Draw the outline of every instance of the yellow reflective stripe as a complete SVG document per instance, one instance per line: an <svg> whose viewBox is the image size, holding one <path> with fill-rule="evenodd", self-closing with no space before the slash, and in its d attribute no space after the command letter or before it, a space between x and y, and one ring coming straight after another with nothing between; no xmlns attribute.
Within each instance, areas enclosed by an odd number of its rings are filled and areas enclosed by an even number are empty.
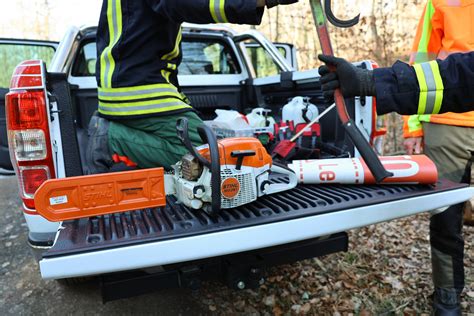
<svg viewBox="0 0 474 316"><path fill-rule="evenodd" d="M179 46L182 39L182 29L180 28L177 36L176 39L175 45L172 51L162 57L162 60L172 60L178 57L180 52Z"/></svg>
<svg viewBox="0 0 474 316"><path fill-rule="evenodd" d="M408 129L410 133L421 130L422 129L422 125L419 119L419 116L417 115L411 115L407 121Z"/></svg>
<svg viewBox="0 0 474 316"><path fill-rule="evenodd" d="M99 105L104 107L117 109L120 110L128 108L140 107L149 106L156 106L169 104L173 104L173 106L179 104L185 107L191 107L179 99L173 98L167 98L165 99L154 100L142 101L132 102L116 103L112 103L100 102L99 100Z"/></svg>
<svg viewBox="0 0 474 316"><path fill-rule="evenodd" d="M228 23L228 20L225 11L225 0L210 0L209 3L209 8L211 15L213 19L216 23Z"/></svg>
<svg viewBox="0 0 474 316"><path fill-rule="evenodd" d="M419 115L418 118L420 122L430 122L431 115Z"/></svg>
<svg viewBox="0 0 474 316"><path fill-rule="evenodd" d="M178 69L177 68L177 65L175 64L168 63L167 68L174 70Z"/></svg>
<svg viewBox="0 0 474 316"><path fill-rule="evenodd" d="M99 100L108 101L128 101L144 99L163 97L174 97L181 100L181 95L177 88L171 84L155 84L153 85L148 85L132 87L120 88L103 88L99 87L98 94Z"/></svg>
<svg viewBox="0 0 474 316"><path fill-rule="evenodd" d="M444 95L444 85L440 72L439 68L439 64L435 61L433 61L429 63L429 64L432 70L432 71L436 85L436 95L435 104L433 112L433 114L439 114L441 107Z"/></svg>
<svg viewBox="0 0 474 316"><path fill-rule="evenodd" d="M212 17L214 21L214 22L219 23L215 10L215 5L216 1L220 1L218 0L210 0L209 3L209 9Z"/></svg>
<svg viewBox="0 0 474 316"><path fill-rule="evenodd" d="M428 92L427 85L425 75L422 68L421 64L417 64L413 66L415 70L419 85L420 89L420 94L419 98L418 111L417 113L420 115L425 114L426 107L427 101L427 90Z"/></svg>
<svg viewBox="0 0 474 316"><path fill-rule="evenodd" d="M428 46L431 38L433 25L432 24L432 19L434 14L436 10L432 2L432 0L428 0L425 11L425 14L423 18L423 25L422 34L418 44L418 49L414 56L410 61L413 63L418 63L430 61L428 60L430 52L428 52ZM435 56L436 58L436 53Z"/></svg>
<svg viewBox="0 0 474 316"><path fill-rule="evenodd" d="M115 60L113 59L112 50L119 40L122 34L122 15L121 0L108 0L107 5L107 18L109 34L109 44L104 50L101 55L101 86L106 87L112 87L112 80L113 74L115 70Z"/></svg>
<svg viewBox="0 0 474 316"><path fill-rule="evenodd" d="M157 92L153 93L143 94L138 95L134 95L114 96L99 96L99 99L105 101L130 101L142 99L147 99L163 97L175 97L180 99L181 97L182 96L178 93L164 92Z"/></svg>
<svg viewBox="0 0 474 316"><path fill-rule="evenodd" d="M222 19L222 23L228 23L228 20L225 13L225 0L220 0L219 8Z"/></svg>
<svg viewBox="0 0 474 316"><path fill-rule="evenodd" d="M184 108L188 108L190 106L173 106L175 107L170 107L165 109L155 110L156 109L142 110L134 111L120 112L116 112L104 110L99 108L99 111L101 114L113 116L126 116L143 115L150 114L167 112L184 109Z"/></svg>
<svg viewBox="0 0 474 316"><path fill-rule="evenodd" d="M172 89L178 91L176 87L174 85L166 83L161 83L163 84L157 84L145 85L129 87L115 88L107 88L101 87L100 86L99 91L109 93L122 92L143 91L153 89Z"/></svg>
<svg viewBox="0 0 474 316"><path fill-rule="evenodd" d="M170 82L170 79L169 78L171 74L170 72L166 70L162 70L161 73L163 78L168 82Z"/></svg>
<svg viewBox="0 0 474 316"><path fill-rule="evenodd" d="M125 103L111 103L99 102L99 112L110 115L137 115L153 113L160 113L173 111L175 110L191 108L192 107L178 99L170 98L165 99L145 101Z"/></svg>

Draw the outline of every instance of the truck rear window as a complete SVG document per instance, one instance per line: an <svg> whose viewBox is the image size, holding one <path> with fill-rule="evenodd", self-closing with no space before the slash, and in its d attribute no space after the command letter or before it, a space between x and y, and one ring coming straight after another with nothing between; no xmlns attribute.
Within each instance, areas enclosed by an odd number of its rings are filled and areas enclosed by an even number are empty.
<svg viewBox="0 0 474 316"><path fill-rule="evenodd" d="M54 56L55 51L55 47L38 44L20 43L0 43L0 88L9 88L13 72L16 66L23 61L33 59L43 60L47 66Z"/></svg>
<svg viewBox="0 0 474 316"><path fill-rule="evenodd" d="M195 75L218 74L234 74L241 73L241 70L232 49L222 42L211 39L191 39L187 40L183 40L182 46L183 54L183 59L179 69L179 75Z"/></svg>
<svg viewBox="0 0 474 316"><path fill-rule="evenodd" d="M210 39L183 39L182 43L183 59L178 70L180 75L195 75L218 74L236 74L241 73L241 69L232 49L227 43L218 40ZM83 45L73 67L72 75L76 77L82 77L95 76L96 68L96 42L90 42Z"/></svg>

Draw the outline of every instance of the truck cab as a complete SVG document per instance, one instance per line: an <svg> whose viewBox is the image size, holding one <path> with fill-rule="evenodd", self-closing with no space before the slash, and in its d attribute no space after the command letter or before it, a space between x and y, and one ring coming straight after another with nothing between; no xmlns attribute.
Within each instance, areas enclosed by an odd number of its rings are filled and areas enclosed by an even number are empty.
<svg viewBox="0 0 474 316"><path fill-rule="evenodd" d="M441 181L434 186L400 185L383 186L301 185L293 190L260 198L256 202L233 209L224 210L216 217L199 210L191 210L168 196L166 207L146 209L58 223L49 222L36 212L33 198L36 190L46 179L84 176L85 152L88 137L87 128L91 117L97 109L97 102L95 27L72 28L67 31L48 67L40 60L25 61L16 68L7 99L8 130L12 163L18 177L20 196L23 200L23 212L30 231L29 242L37 250L41 274L44 279L60 279L100 275L103 279L105 300L143 293L143 287L136 287L132 290L131 284L153 282L152 289L176 286L193 286L203 279L216 278L237 289L258 286L263 280L263 269L271 266L347 250L347 230L404 217L466 201L474 194L473 190L464 185ZM317 70L297 71L293 48L282 44L280 50L257 31L237 33L228 27L186 24L183 28L183 60L179 68L179 81L183 91L204 120L214 118L216 109L225 109L248 113L255 107L270 109L277 120L281 115L281 108L293 97L304 96L322 112L329 106L322 97ZM321 142L325 145L322 157L357 157L358 153L346 134L336 115L333 111L321 120ZM382 133L378 130L374 100L369 98L347 100L350 114L371 143L376 144ZM373 62L358 62L359 67L373 68Z"/></svg>

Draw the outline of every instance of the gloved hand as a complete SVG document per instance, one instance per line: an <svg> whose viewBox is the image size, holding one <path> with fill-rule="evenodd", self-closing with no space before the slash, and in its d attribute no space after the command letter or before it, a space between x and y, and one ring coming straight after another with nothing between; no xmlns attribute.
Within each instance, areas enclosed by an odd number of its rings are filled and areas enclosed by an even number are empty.
<svg viewBox="0 0 474 316"><path fill-rule="evenodd" d="M296 3L300 0L265 0L267 8L271 8L278 5L287 5L295 3Z"/></svg>
<svg viewBox="0 0 474 316"><path fill-rule="evenodd" d="M334 96L334 92L339 87L344 97L348 98L358 96L375 96L375 81L373 77L373 72L365 69L361 69L356 67L344 59L325 55L319 55L318 58L322 61L327 64L320 67L319 72L321 79L323 94L326 99L332 101ZM327 65L336 67L336 71L332 73Z"/></svg>

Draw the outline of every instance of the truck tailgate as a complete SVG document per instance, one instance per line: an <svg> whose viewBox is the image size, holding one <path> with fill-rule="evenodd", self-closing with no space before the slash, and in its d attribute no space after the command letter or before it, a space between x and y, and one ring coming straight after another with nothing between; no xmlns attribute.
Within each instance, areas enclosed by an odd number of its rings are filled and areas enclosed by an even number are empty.
<svg viewBox="0 0 474 316"><path fill-rule="evenodd" d="M280 245L323 236L423 212L469 200L474 194L474 190L466 185L443 181L434 186L399 185L395 186L355 186L327 185L299 186L293 190L271 196L266 196L251 204L234 209L224 211L216 218L209 217L206 213L189 209L169 198L166 208L149 209L67 222L62 224L53 247L43 254L40 267L43 278L62 278L98 274L157 266L224 255Z"/></svg>

